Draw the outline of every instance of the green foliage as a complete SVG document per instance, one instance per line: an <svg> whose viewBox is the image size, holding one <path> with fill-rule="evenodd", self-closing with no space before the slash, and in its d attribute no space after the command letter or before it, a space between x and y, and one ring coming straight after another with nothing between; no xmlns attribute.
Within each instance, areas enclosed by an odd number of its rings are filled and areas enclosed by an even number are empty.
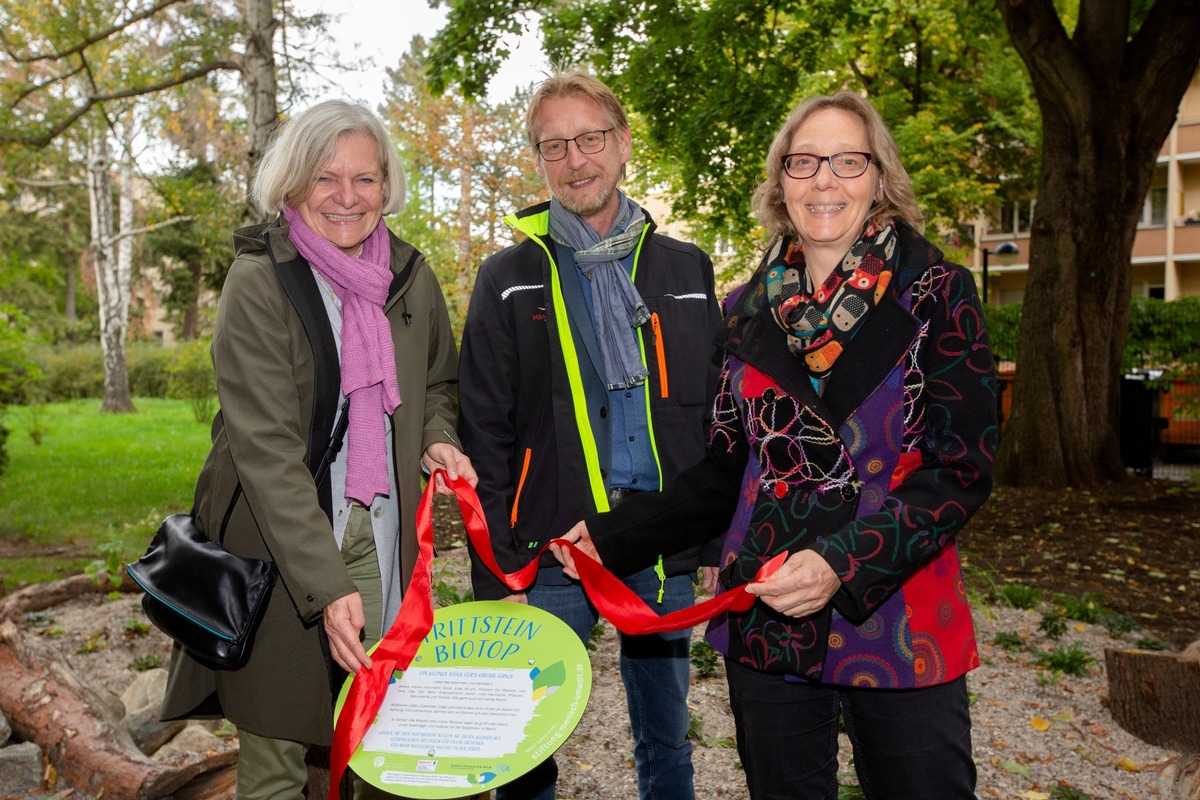
<svg viewBox="0 0 1200 800"><path fill-rule="evenodd" d="M212 420L216 404L216 380L207 342L198 340L182 344L174 351L174 355L166 370L169 376L168 395L173 398L189 400L196 423L207 423Z"/></svg>
<svg viewBox="0 0 1200 800"><path fill-rule="evenodd" d="M700 743L704 742L702 731L705 724L702 716L689 710L689 726L685 738L690 741L694 741Z"/></svg>
<svg viewBox="0 0 1200 800"><path fill-rule="evenodd" d="M135 658L131 668L138 672L142 672L163 667L163 659L161 655L157 654L150 654Z"/></svg>
<svg viewBox="0 0 1200 800"><path fill-rule="evenodd" d="M1068 627L1066 620L1063 615L1061 609L1055 609L1044 613L1038 627L1038 629L1051 639L1060 639L1066 632Z"/></svg>
<svg viewBox="0 0 1200 800"><path fill-rule="evenodd" d="M109 644L106 632L102 630L93 633L88 638L76 651L77 654L90 654L108 648Z"/></svg>
<svg viewBox="0 0 1200 800"><path fill-rule="evenodd" d="M1102 603L1103 596L1085 592L1078 597L1062 594L1055 595L1055 603L1060 610L1062 615L1069 619L1089 624L1099 624L1103 616L1108 612Z"/></svg>
<svg viewBox="0 0 1200 800"><path fill-rule="evenodd" d="M1100 623L1108 632L1111 636L1116 637L1138 630L1140 626L1131 616L1115 612L1109 612L1102 615Z"/></svg>
<svg viewBox="0 0 1200 800"><path fill-rule="evenodd" d="M597 623L592 629L585 646L588 651L597 651L600 639L604 636L604 627L601 623Z"/></svg>
<svg viewBox="0 0 1200 800"><path fill-rule="evenodd" d="M1024 639L1017 633L1013 631L1004 631L996 633L992 641L993 645L1007 651L1018 651L1024 649L1025 645Z"/></svg>
<svg viewBox="0 0 1200 800"><path fill-rule="evenodd" d="M120 543L114 542L106 542L96 548L99 557L88 564L84 570L99 587L106 581L113 587L110 595L115 596L115 591L121 584L124 573L125 560L122 556L122 547Z"/></svg>
<svg viewBox="0 0 1200 800"><path fill-rule="evenodd" d="M148 623L143 620L136 618L130 618L124 621L123 628L127 635L132 636L143 636L149 633L150 627Z"/></svg>
<svg viewBox="0 0 1200 800"><path fill-rule="evenodd" d="M474 598L473 589L468 588L460 593L457 587L449 584L444 580L439 580L433 588L434 603L439 608L472 601Z"/></svg>
<svg viewBox="0 0 1200 800"><path fill-rule="evenodd" d="M1062 783L1058 783L1050 788L1049 795L1050 800L1096 800L1092 795L1082 790Z"/></svg>
<svg viewBox="0 0 1200 800"><path fill-rule="evenodd" d="M615 90L639 127L634 150L640 180L666 186L673 213L743 244L757 235L748 200L762 178L768 145L792 108L803 98L844 88L864 92L890 126L934 230L968 217L994 198L1029 193L1037 172L1040 119L1023 65L1003 35L1004 27L992 4L945 0L917 4L893 0L866 0L853 4L840 0L725 0L632 4L617 0L538 5L546 52L554 63L588 65ZM435 86L458 85L470 96L481 96L504 53L498 37L529 23L522 0L456 0L430 49L430 77Z"/></svg>
<svg viewBox="0 0 1200 800"><path fill-rule="evenodd" d="M695 667L698 677L704 678L713 675L719 663L719 654L706 640L700 640L693 643L690 650L691 663Z"/></svg>
<svg viewBox="0 0 1200 800"><path fill-rule="evenodd" d="M1151 637L1143 637L1135 640L1132 646L1138 649L1157 651L1167 651L1171 650L1171 644Z"/></svg>
<svg viewBox="0 0 1200 800"><path fill-rule="evenodd" d="M999 599L1014 608L1028 610L1034 609L1041 603L1041 590L1036 587L1032 587L1019 584L1008 584L998 590Z"/></svg>
<svg viewBox="0 0 1200 800"><path fill-rule="evenodd" d="M165 348L153 341L132 342L126 349L126 362L132 396L159 398L172 397L194 401L193 405L203 406L203 399L209 400L208 413L201 421L211 420L212 399L215 395L215 380L206 345L199 342L190 342L173 349ZM30 357L41 378L33 385L41 399L52 402L104 397L103 357L99 345L90 343L85 345L38 346L31 350Z"/></svg>
<svg viewBox="0 0 1200 800"><path fill-rule="evenodd" d="M992 305L983 306L988 336L996 361L1017 361L1018 343L1022 306L1019 302L1000 306Z"/></svg>
<svg viewBox="0 0 1200 800"><path fill-rule="evenodd" d="M1055 673L1076 677L1086 676L1091 665L1096 663L1096 659L1085 650L1080 643L1076 642L1069 647L1060 644L1056 650L1048 653L1043 653L1035 659L1033 663L1040 667L1051 670Z"/></svg>
<svg viewBox="0 0 1200 800"><path fill-rule="evenodd" d="M1200 374L1200 296L1187 296L1168 302L1152 298L1134 297L1130 310L1130 320L1121 368L1126 373L1154 368L1165 370L1164 378L1168 379L1177 375Z"/></svg>

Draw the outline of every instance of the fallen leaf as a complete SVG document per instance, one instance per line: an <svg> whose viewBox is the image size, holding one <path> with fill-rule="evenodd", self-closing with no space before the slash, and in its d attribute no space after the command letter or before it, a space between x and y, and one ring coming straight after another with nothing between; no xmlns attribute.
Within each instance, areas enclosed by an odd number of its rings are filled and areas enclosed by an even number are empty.
<svg viewBox="0 0 1200 800"><path fill-rule="evenodd" d="M1141 772L1141 767L1128 757L1122 757L1115 762L1117 767L1129 772Z"/></svg>
<svg viewBox="0 0 1200 800"><path fill-rule="evenodd" d="M1049 794L1032 790L1028 790L1017 795L1024 800L1049 800L1050 796Z"/></svg>
<svg viewBox="0 0 1200 800"><path fill-rule="evenodd" d="M1038 731L1047 731L1050 727L1050 722L1042 717L1036 715L1031 721L1031 726Z"/></svg>

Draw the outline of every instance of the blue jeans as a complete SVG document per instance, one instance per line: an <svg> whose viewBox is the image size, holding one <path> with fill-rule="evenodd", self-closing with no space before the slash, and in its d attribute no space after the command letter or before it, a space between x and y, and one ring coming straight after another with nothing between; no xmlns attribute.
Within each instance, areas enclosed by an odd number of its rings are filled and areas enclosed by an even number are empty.
<svg viewBox="0 0 1200 800"><path fill-rule="evenodd" d="M640 800L694 800L692 746L686 737L690 725L686 699L690 681L690 629L648 636L620 636L620 664L633 736ZM530 604L550 612L567 623L586 645L599 616L578 584L554 585L539 581L526 592ZM692 606L694 597L693 581L687 574L666 579L662 603L658 603L659 580L651 568L626 578L625 583L661 615ZM496 790L496 800L553 800L558 768L551 757L527 774Z"/></svg>
<svg viewBox="0 0 1200 800"><path fill-rule="evenodd" d="M791 682L779 675L762 672L725 660L739 751L752 800L834 800L838 795L838 718L843 716L861 788L867 800L975 800L976 768L972 757L968 692L963 677L942 685L910 690L855 688Z"/></svg>

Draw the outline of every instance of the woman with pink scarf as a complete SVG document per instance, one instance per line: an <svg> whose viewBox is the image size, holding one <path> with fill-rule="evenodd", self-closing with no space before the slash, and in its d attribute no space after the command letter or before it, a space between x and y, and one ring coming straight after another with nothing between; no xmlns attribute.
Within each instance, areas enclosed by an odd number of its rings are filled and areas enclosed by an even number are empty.
<svg viewBox="0 0 1200 800"><path fill-rule="evenodd" d="M220 408L213 425L213 446L199 477L195 500L197 521L214 540L223 528L225 547L240 555L273 560L280 576L245 668L221 670L175 649L163 718L226 717L239 728L238 798L300 798L306 783L308 750L331 744L333 695L345 675L371 663L366 651L392 625L417 558L415 518L423 473L439 468L475 483L475 473L455 434L457 352L442 292L421 253L389 232L382 217L402 210L405 176L380 120L366 108L331 100L304 111L283 126L261 161L252 192L256 204L275 219L234 233L236 256L222 291L212 345ZM346 430L340 450L329 447L339 426ZM314 467L328 451L329 469L323 473Z"/></svg>

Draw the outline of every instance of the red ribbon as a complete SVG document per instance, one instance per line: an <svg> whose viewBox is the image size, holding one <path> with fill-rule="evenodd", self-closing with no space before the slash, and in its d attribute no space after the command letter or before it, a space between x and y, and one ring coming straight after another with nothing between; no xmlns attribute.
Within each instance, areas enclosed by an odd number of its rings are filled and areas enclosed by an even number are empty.
<svg viewBox="0 0 1200 800"><path fill-rule="evenodd" d="M340 782L351 755L358 746L382 704L393 672L407 670L433 623L431 581L433 549L432 522L432 502L438 475L454 490L469 538L482 562L513 591L522 591L533 582L541 558L536 558L515 573L505 574L496 562L486 521L475 491L464 478L449 479L442 470L437 470L430 478L417 510L416 525L419 548L418 560L395 622L371 656L372 666L355 673L337 721L331 755L330 800L338 800ZM602 565L570 543L560 539L553 542L571 551L585 593L599 612L623 633L640 635L672 631L695 626L727 610L745 611L757 597L740 587L684 609L660 616ZM780 553L761 567L755 581L775 573L788 554Z"/></svg>

